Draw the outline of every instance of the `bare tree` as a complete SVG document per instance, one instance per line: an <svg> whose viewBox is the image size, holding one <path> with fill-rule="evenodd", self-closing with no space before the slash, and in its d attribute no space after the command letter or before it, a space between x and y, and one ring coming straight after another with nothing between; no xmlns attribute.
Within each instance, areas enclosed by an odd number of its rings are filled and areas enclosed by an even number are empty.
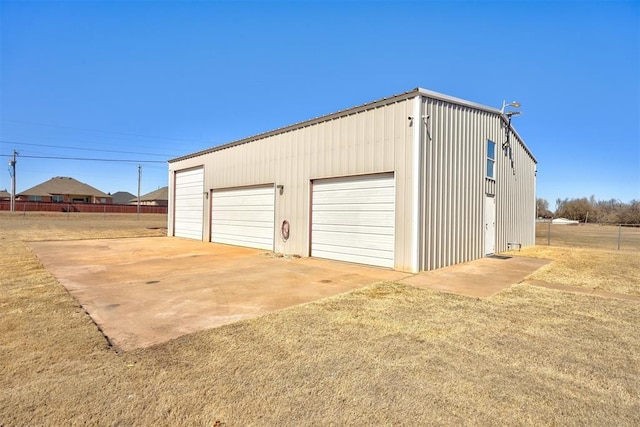
<svg viewBox="0 0 640 427"><path fill-rule="evenodd" d="M555 216L582 221L603 223L616 224L640 224L640 201L636 200L626 203L616 199L604 200L597 201L592 195L589 199L585 198L565 199L557 199L556 206Z"/></svg>
<svg viewBox="0 0 640 427"><path fill-rule="evenodd" d="M537 198L536 201L536 205L537 217L546 218L551 218L553 215L551 211L549 209L549 202L545 199L541 198Z"/></svg>

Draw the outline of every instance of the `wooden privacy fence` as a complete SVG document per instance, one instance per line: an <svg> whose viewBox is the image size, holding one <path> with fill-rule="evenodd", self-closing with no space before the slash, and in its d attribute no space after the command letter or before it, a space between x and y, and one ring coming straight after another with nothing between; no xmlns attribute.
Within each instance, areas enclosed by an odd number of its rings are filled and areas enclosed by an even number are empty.
<svg viewBox="0 0 640 427"><path fill-rule="evenodd" d="M137 213L138 206L134 205L103 204L81 203L40 202L39 202L29 201L15 201L15 212L37 211L54 212L74 212L97 213ZM167 206L158 206L140 205L140 213L166 214L168 209ZM10 201L0 201L0 211L10 211Z"/></svg>

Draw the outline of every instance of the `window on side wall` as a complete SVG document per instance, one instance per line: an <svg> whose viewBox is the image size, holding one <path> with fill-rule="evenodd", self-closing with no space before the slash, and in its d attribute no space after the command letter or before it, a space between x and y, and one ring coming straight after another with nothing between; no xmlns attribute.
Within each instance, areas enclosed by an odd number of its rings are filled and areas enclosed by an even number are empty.
<svg viewBox="0 0 640 427"><path fill-rule="evenodd" d="M53 202L57 202L59 203L64 201L64 196L60 195L54 195L52 196L52 200Z"/></svg>
<svg viewBox="0 0 640 427"><path fill-rule="evenodd" d="M491 179L495 179L495 172L496 150L496 143L490 140L487 140L487 150L486 173L486 177Z"/></svg>

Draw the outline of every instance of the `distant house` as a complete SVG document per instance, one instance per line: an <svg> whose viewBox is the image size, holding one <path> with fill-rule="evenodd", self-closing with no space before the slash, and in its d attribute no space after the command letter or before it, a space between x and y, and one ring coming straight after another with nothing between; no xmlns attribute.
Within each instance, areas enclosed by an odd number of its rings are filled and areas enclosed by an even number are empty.
<svg viewBox="0 0 640 427"><path fill-rule="evenodd" d="M146 194L140 197L140 205L157 206L168 206L168 185L159 189ZM130 202L132 204L137 204L137 197L133 197Z"/></svg>
<svg viewBox="0 0 640 427"><path fill-rule="evenodd" d="M11 199L11 195L10 193L6 191L6 189L4 190L0 190L0 201L4 201L9 200Z"/></svg>
<svg viewBox="0 0 640 427"><path fill-rule="evenodd" d="M127 205L131 203L131 199L135 197L134 195L128 192L122 191L118 191L120 192L113 193L111 196L113 200L113 204L122 204Z"/></svg>
<svg viewBox="0 0 640 427"><path fill-rule="evenodd" d="M556 218L552 220L553 225L554 224L561 225L575 225L579 224L579 221L575 220L572 220L564 218Z"/></svg>
<svg viewBox="0 0 640 427"><path fill-rule="evenodd" d="M49 180L24 191L17 195L16 200L23 201L53 202L66 203L112 203L112 196L105 193L89 185L70 177L55 177Z"/></svg>

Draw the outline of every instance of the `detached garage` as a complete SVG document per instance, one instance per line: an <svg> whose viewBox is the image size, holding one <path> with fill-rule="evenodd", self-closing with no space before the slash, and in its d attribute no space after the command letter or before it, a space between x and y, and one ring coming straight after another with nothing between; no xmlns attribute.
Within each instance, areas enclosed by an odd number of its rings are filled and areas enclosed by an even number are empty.
<svg viewBox="0 0 640 427"><path fill-rule="evenodd" d="M169 235L218 243L252 247L287 254L310 256L416 272L468 261L506 250L508 243L535 244L535 192L536 160L503 111L423 89L418 89L353 108L174 159L169 162Z"/></svg>

